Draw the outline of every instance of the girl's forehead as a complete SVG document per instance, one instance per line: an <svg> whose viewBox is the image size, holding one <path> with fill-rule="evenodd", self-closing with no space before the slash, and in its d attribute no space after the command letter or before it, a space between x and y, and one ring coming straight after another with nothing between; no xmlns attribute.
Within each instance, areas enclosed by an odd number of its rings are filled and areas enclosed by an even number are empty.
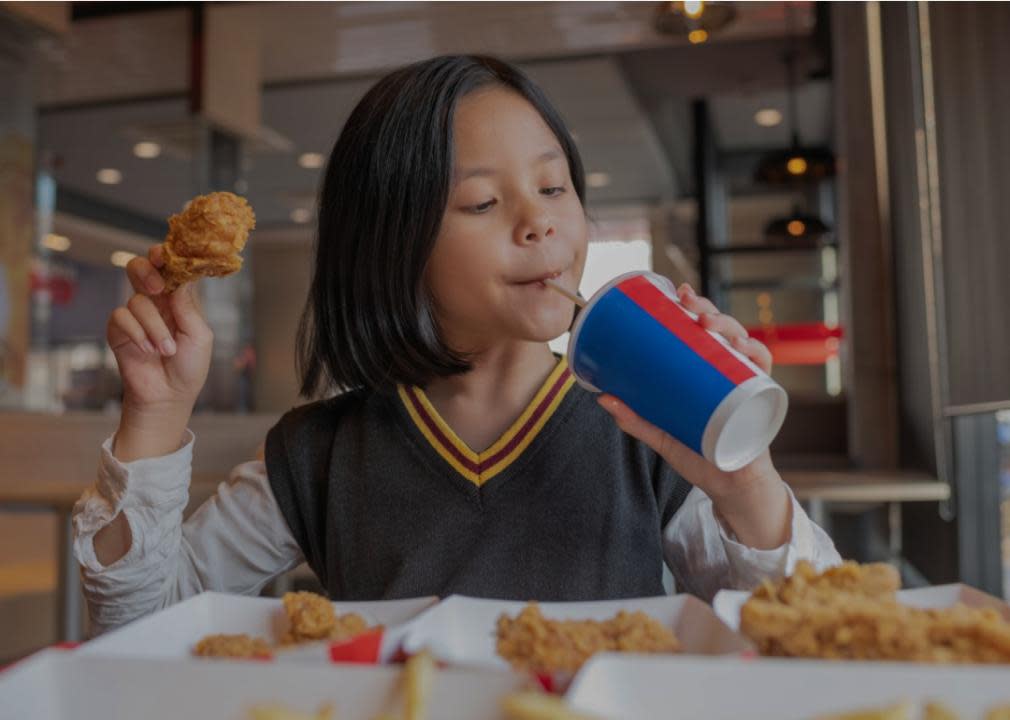
<svg viewBox="0 0 1010 720"><path fill-rule="evenodd" d="M533 105L519 94L503 88L478 90L462 99L458 105L454 119L454 149L457 166L477 161L483 156L493 156L505 153L513 155L519 152L533 162L549 150L555 150L560 153L561 148L558 139Z"/></svg>

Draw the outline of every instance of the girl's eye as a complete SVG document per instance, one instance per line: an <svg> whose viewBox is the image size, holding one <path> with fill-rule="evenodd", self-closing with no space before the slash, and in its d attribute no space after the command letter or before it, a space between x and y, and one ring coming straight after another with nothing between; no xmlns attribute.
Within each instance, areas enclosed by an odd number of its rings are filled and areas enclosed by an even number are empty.
<svg viewBox="0 0 1010 720"><path fill-rule="evenodd" d="M486 212L494 205L498 202L493 199L483 203L467 208L470 212L478 214Z"/></svg>
<svg viewBox="0 0 1010 720"><path fill-rule="evenodd" d="M559 186L554 187L550 187L542 189L541 193L548 196L555 196L560 194L564 192L566 188Z"/></svg>

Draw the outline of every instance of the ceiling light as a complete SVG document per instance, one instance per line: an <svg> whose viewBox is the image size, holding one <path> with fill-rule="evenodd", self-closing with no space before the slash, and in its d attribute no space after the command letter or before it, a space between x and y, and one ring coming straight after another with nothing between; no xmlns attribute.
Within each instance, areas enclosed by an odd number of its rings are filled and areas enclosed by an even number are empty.
<svg viewBox="0 0 1010 720"><path fill-rule="evenodd" d="M774 127L780 125L783 119L782 113L778 110L774 108L764 108L757 111L754 116L754 120L756 124L762 127Z"/></svg>
<svg viewBox="0 0 1010 720"><path fill-rule="evenodd" d="M113 185L119 184L122 180L122 174L119 170L112 168L103 168L96 173L96 178L100 184Z"/></svg>
<svg viewBox="0 0 1010 720"><path fill-rule="evenodd" d="M48 249L57 252L65 252L71 247L71 241L67 237L60 235L49 233L42 240L42 245Z"/></svg>
<svg viewBox="0 0 1010 720"><path fill-rule="evenodd" d="M312 217L312 212L306 208L294 208L290 214L290 218L294 223L303 224L309 222Z"/></svg>
<svg viewBox="0 0 1010 720"><path fill-rule="evenodd" d="M684 14L691 19L696 19L700 18L704 11L704 0L685 0L683 3Z"/></svg>
<svg viewBox="0 0 1010 720"><path fill-rule="evenodd" d="M792 175L800 176L806 173L808 169L808 161L802 156L797 155L789 158L786 163L786 170Z"/></svg>
<svg viewBox="0 0 1010 720"><path fill-rule="evenodd" d="M712 33L719 31L731 23L738 13L732 4L723 2L704 2L700 0L687 0L682 2L663 2L658 4L654 20L654 25L658 33L688 38L692 43L701 43L706 41Z"/></svg>
<svg viewBox="0 0 1010 720"><path fill-rule="evenodd" d="M128 251L119 250L112 253L110 257L110 262L117 267L124 267L134 258L138 255Z"/></svg>
<svg viewBox="0 0 1010 720"><path fill-rule="evenodd" d="M609 174L604 172L592 172L587 174L586 179L587 185L592 188L601 188L609 185L611 181Z"/></svg>
<svg viewBox="0 0 1010 720"><path fill-rule="evenodd" d="M150 159L157 158L161 153L161 147L158 143L149 141L143 141L135 144L133 148L133 152L136 157L144 159Z"/></svg>
<svg viewBox="0 0 1010 720"><path fill-rule="evenodd" d="M700 44L708 40L709 35L707 31L703 29L697 29L691 31L688 35L689 42L693 44Z"/></svg>
<svg viewBox="0 0 1010 720"><path fill-rule="evenodd" d="M774 242L789 242L798 240L813 241L830 232L830 227L818 217L810 214L804 213L797 206L789 215L775 218L765 226L765 237Z"/></svg>
<svg viewBox="0 0 1010 720"><path fill-rule="evenodd" d="M299 155L298 163L302 168L311 169L317 169L323 166L324 161L324 157L322 154L314 152L307 152Z"/></svg>

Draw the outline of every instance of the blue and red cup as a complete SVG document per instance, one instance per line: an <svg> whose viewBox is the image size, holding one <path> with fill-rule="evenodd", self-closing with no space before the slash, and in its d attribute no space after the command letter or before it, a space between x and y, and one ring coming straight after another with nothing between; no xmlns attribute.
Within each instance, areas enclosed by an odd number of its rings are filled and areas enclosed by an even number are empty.
<svg viewBox="0 0 1010 720"><path fill-rule="evenodd" d="M617 277L592 296L573 324L567 355L576 379L589 390L615 395L637 413L727 472L742 468L759 456L770 444L781 427L789 402L785 390L720 336L699 326L696 315L683 308L669 279L650 272L634 272Z"/></svg>

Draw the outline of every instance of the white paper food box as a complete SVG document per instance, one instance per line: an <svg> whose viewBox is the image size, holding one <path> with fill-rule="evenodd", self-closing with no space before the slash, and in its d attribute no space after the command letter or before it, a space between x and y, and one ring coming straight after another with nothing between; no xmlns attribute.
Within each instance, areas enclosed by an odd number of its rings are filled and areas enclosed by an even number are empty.
<svg viewBox="0 0 1010 720"><path fill-rule="evenodd" d="M997 610L1010 622L1010 605L1000 599L963 584L957 583L930 587L901 590L896 593L898 601L911 606L922 608L945 608L960 603L973 607L989 607ZM735 630L739 629L741 608L750 596L750 592L725 590L718 592L713 601L713 610L726 625Z"/></svg>
<svg viewBox="0 0 1010 720"><path fill-rule="evenodd" d="M214 634L246 634L263 638L273 645L286 627L286 617L281 599L251 597L210 592L205 592L115 630L82 645L78 651L81 655L156 658L190 658L194 646L204 636ZM385 625L379 660L386 661L399 649L408 622L438 601L435 597L367 602L334 602L337 614L358 613L371 625Z"/></svg>
<svg viewBox="0 0 1010 720"><path fill-rule="evenodd" d="M509 667L496 653L496 628L499 615L506 614L515 616L528 604L524 602L481 599L453 595L427 610L409 625L404 643L406 653L415 653L427 648L440 660L453 664L500 668ZM619 611L642 611L673 630L685 653L721 655L753 651L753 645L726 626L705 603L690 595L592 602L539 602L543 615L550 619L584 619L603 620L611 618Z"/></svg>
<svg viewBox="0 0 1010 720"><path fill-rule="evenodd" d="M983 720L984 712L994 706L1010 703L1010 670L988 666L927 666L901 663L817 662L786 660L600 654L589 661L578 674L565 697L573 708L615 720L657 718L668 720L812 720L823 715L884 707L908 700L918 709L927 701L941 701L957 712L962 720ZM920 718L918 710L911 717Z"/></svg>
<svg viewBox="0 0 1010 720"><path fill-rule="evenodd" d="M337 720L369 720L384 711L401 716L403 666L348 665L332 666L307 666L240 661L224 662L107 658L50 650L37 655L0 674L0 720L250 720L249 708L266 703L305 713L315 712L324 703L332 703ZM523 678L511 673L453 669L437 671L432 687L428 717L443 720L503 720L498 706L503 696L524 686Z"/></svg>

